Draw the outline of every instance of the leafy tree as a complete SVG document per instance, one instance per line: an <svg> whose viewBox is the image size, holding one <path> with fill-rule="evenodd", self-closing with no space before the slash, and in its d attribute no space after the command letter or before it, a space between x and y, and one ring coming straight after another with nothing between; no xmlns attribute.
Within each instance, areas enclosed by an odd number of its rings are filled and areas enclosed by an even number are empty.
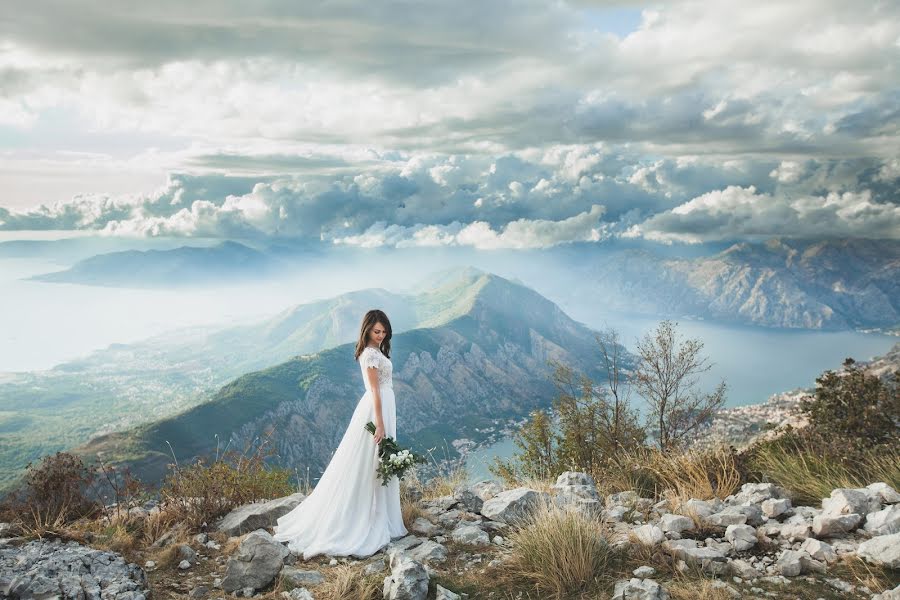
<svg viewBox="0 0 900 600"><path fill-rule="evenodd" d="M679 340L676 331L677 323L666 320L660 323L654 332L646 334L637 344L639 362L631 378L637 392L647 401L650 412L647 427L653 431L660 449L664 452L678 448L685 440L686 436L705 422L724 404L726 387L724 379L712 393L704 394L697 389L698 376L712 367L700 353L704 344L698 339Z"/></svg>
<svg viewBox="0 0 900 600"><path fill-rule="evenodd" d="M533 412L530 419L520 430L513 441L520 450L510 462L496 459L491 471L509 480L523 477L550 478L565 470L594 472L610 462L619 463L623 452L643 445L646 435L639 423L637 414L630 404L630 395L623 379L623 349L618 343L618 335L613 329L596 336L608 375L604 386L598 386L587 376L575 373L571 368L557 361L548 362L555 369L552 378L559 393L553 403L553 416L542 410ZM554 416L558 423L554 427Z"/></svg>
<svg viewBox="0 0 900 600"><path fill-rule="evenodd" d="M865 447L895 442L900 438L900 369L884 378L865 372L853 358L846 358L843 364L843 372L828 370L816 378L815 396L804 398L801 402L801 409L809 419L810 425L817 434L843 442L848 441Z"/></svg>

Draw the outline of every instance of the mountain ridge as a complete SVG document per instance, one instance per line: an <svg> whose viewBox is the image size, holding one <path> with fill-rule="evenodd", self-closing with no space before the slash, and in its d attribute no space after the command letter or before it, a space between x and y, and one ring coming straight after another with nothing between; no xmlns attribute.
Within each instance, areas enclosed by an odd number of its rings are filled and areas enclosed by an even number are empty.
<svg viewBox="0 0 900 600"><path fill-rule="evenodd" d="M550 359L560 360L595 378L603 374L594 358L596 342L593 331L567 317L542 296L489 273L474 277L464 276L462 290L477 289L471 310L439 326L415 328L395 335L392 355L400 437L420 450L449 435L460 435L472 427L493 424L495 419L522 418L532 409L549 405L555 391L548 376ZM284 464L305 464L314 470L323 468L364 388L358 366L352 359L355 342L294 357L281 364L243 375L221 387L211 400L175 416L125 432L98 437L77 450L87 456L132 457L124 461L150 480L164 476L162 468L170 459L169 442L180 462L215 452L214 437L241 449L280 427L281 432L273 443ZM552 317L517 326L514 307L530 307L522 314L541 312ZM514 303L503 295L517 292L531 298Z"/></svg>

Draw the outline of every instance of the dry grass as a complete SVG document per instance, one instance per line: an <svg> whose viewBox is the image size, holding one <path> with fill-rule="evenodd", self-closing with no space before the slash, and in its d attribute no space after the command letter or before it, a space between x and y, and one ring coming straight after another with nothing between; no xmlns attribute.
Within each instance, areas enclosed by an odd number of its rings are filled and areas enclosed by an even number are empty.
<svg viewBox="0 0 900 600"><path fill-rule="evenodd" d="M246 536L246 534L242 536L231 537L226 540L221 546L220 554L227 556L231 556L238 548Z"/></svg>
<svg viewBox="0 0 900 600"><path fill-rule="evenodd" d="M402 516L405 527L409 529L414 521L420 517L425 517L426 515L420 502L417 495L412 490L421 491L422 487L417 477L414 474L400 481L400 496Z"/></svg>
<svg viewBox="0 0 900 600"><path fill-rule="evenodd" d="M635 490L643 497L665 498L677 503L693 498L701 499L724 498L736 491L742 483L742 476L731 451L723 446L709 449L676 453L664 453L655 449L646 449L635 452L625 458L618 468L610 468L594 475L598 486L608 492Z"/></svg>
<svg viewBox="0 0 900 600"><path fill-rule="evenodd" d="M512 554L508 565L510 572L532 582L537 590L547 597L568 598L591 589L599 589L603 582L602 578L612 557L612 551L608 543L607 530L603 524L580 513L559 508L551 502L541 502L530 518L508 534L508 538L512 544Z"/></svg>
<svg viewBox="0 0 900 600"><path fill-rule="evenodd" d="M97 545L97 543L91 544L96 547L100 547L124 554L129 555L141 547L141 538L140 531L136 529L130 529L121 523L112 527L111 533Z"/></svg>
<svg viewBox="0 0 900 600"><path fill-rule="evenodd" d="M432 500L444 496L453 495L454 491L459 487L466 484L468 480L468 473L464 466L457 466L447 473L433 478L422 486L423 499L428 500Z"/></svg>
<svg viewBox="0 0 900 600"><path fill-rule="evenodd" d="M874 593L879 593L893 588L900 584L900 574L894 572L887 568L877 567L869 564L855 555L843 555L839 561L833 565L829 566L828 573L829 577L838 577L855 585L861 585L866 587Z"/></svg>
<svg viewBox="0 0 900 600"><path fill-rule="evenodd" d="M770 480L787 489L796 504L816 505L824 498L828 497L833 489L863 487L874 482L883 481L896 488L900 485L900 447L890 451L866 452L850 466L836 460L827 453L812 451L799 445L783 444L760 445L755 451L753 458L753 467Z"/></svg>
<svg viewBox="0 0 900 600"><path fill-rule="evenodd" d="M143 520L142 527L143 525L142 537L143 543L148 546L154 543L174 525L176 521L176 515L164 509L150 513L147 518Z"/></svg>
<svg viewBox="0 0 900 600"><path fill-rule="evenodd" d="M178 548L181 544L181 542L177 542L168 545L165 547L155 552L150 554L151 559L155 562L158 568L168 568L172 567L178 563Z"/></svg>
<svg viewBox="0 0 900 600"><path fill-rule="evenodd" d="M381 599L384 574L374 574L367 577L363 575L362 570L359 566L341 565L329 570L325 583L315 588L315 595L316 599L333 600L372 600Z"/></svg>
<svg viewBox="0 0 900 600"><path fill-rule="evenodd" d="M706 579L685 579L678 581L667 583L665 586L670 595L670 600L695 600L699 599L708 600L732 600L732 597L728 591L720 587L715 587L713 582L716 580Z"/></svg>

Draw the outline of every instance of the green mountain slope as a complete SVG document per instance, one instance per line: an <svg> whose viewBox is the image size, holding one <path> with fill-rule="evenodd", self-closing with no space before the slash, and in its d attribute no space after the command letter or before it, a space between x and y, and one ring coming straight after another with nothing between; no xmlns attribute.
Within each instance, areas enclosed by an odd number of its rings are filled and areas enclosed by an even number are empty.
<svg viewBox="0 0 900 600"><path fill-rule="evenodd" d="M529 289L496 276L470 270L449 272L431 292L438 297L456 298L435 314L460 314L439 326L413 329L394 335L392 358L400 440L420 449L458 437L478 438L475 429L489 425L493 420L521 417L537 407L548 406L555 394L547 360L558 359L596 378L601 376L594 332L567 317L556 305ZM294 358L276 366L242 376L222 387L210 401L178 415L124 432L99 437L78 451L90 456L101 453L108 460L126 462L143 478L154 482L163 476L166 463L171 462L170 445L179 461L216 453L216 444L240 450L271 433L279 463L316 476L326 464L364 390L359 364L353 360L353 343ZM427 304L433 312L436 302Z"/></svg>

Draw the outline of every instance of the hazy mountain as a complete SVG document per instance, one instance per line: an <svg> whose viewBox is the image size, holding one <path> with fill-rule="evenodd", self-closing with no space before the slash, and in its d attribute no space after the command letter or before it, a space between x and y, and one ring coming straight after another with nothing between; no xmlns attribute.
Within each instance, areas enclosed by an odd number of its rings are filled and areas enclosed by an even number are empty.
<svg viewBox="0 0 900 600"><path fill-rule="evenodd" d="M593 377L600 377L596 339L593 331L566 316L557 306L525 286L472 269L450 272L432 281L427 306L435 325L402 332L393 336L394 385L397 401L399 439L420 448L461 437L478 439L478 429L494 424L496 420L523 416L536 407L547 406L555 395L548 362L553 357ZM280 463L301 469L309 466L314 477L326 464L364 390L358 364L353 359L353 342L295 358L274 367L246 374L225 385L212 399L181 414L125 432L100 436L79 451L87 455L102 453L109 460L123 459L146 480L160 479L170 458L169 443L180 461L215 452L217 439L221 446L242 449L271 432Z"/></svg>
<svg viewBox="0 0 900 600"><path fill-rule="evenodd" d="M896 329L900 324L900 241L852 239L814 242L772 239L764 243L738 243L714 255L691 258L663 258L649 250L628 250L599 256L592 262L573 260L573 269L580 274L569 291L572 295L591 296L610 309L664 316L685 316L784 328L839 329Z"/></svg>
<svg viewBox="0 0 900 600"><path fill-rule="evenodd" d="M116 344L78 360L68 362L48 371L7 374L0 384L0 486L14 477L25 464L36 457L86 442L91 436L130 428L150 420L157 420L186 410L212 397L222 385L245 373L282 363L291 357L353 342L358 334L361 316L368 310L378 306L390 316L395 334L418 327L437 327L471 311L476 298L485 293L478 282L486 274L476 269L450 269L420 283L411 294L395 294L383 289L362 290L291 308L256 323L223 328L194 328L175 331L133 344Z"/></svg>
<svg viewBox="0 0 900 600"><path fill-rule="evenodd" d="M166 250L130 250L100 254L81 260L66 270L34 276L30 279L45 282L140 288L166 286L200 286L218 282L260 278L281 274L284 266L281 261L266 253L233 241L227 241L211 247L184 246Z"/></svg>

